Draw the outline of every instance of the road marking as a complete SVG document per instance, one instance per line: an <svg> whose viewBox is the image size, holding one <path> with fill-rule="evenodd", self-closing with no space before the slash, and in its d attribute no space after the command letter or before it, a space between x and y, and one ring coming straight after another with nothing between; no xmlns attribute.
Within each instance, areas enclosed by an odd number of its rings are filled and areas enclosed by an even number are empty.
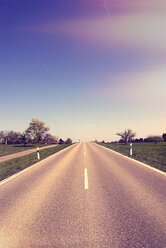
<svg viewBox="0 0 166 248"><path fill-rule="evenodd" d="M84 189L86 189L84 190L89 189L88 181L88 177L87 168L84 168Z"/></svg>
<svg viewBox="0 0 166 248"><path fill-rule="evenodd" d="M107 150L108 152L108 150L114 153L119 155L120 156L127 158L128 160L132 160L132 161L144 166L145 167L149 168L149 169L159 173L165 176L166 176L166 173L164 171L160 171L159 169L152 167L151 166L137 160L129 157L113 150L100 145L97 145Z"/></svg>

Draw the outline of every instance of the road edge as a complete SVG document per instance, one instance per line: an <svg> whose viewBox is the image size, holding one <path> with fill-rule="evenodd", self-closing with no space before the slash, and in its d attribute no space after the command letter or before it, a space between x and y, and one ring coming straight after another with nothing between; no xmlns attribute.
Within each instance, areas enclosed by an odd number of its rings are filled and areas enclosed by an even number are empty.
<svg viewBox="0 0 166 248"><path fill-rule="evenodd" d="M58 154L64 151L65 150L66 150L72 147L78 143L75 143L71 145L70 146L63 149L51 155L46 158L45 158L38 162L34 164L33 164L26 168L12 175L1 181L0 182L0 186L11 180L27 171L36 166L42 164L40 163L44 162L57 154Z"/></svg>
<svg viewBox="0 0 166 248"><path fill-rule="evenodd" d="M133 161L139 164L144 166L145 167L150 169L163 175L166 176L166 172L160 170L149 165L139 161L140 160L137 160L133 158L131 158L125 155L111 149L95 143L92 143L97 145L101 147L102 147L107 150L109 150L114 153L126 158L129 160Z"/></svg>

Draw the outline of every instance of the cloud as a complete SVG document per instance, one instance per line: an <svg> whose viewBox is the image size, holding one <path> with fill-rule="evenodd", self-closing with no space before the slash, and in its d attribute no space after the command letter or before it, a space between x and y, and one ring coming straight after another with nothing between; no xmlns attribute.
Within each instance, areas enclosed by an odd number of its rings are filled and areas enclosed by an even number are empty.
<svg viewBox="0 0 166 248"><path fill-rule="evenodd" d="M91 18L85 18L72 20L61 22L50 22L42 24L31 26L26 28L26 30L47 34L54 35L59 35L73 38L80 41L94 45L99 46L110 48L115 46L126 47L131 47L144 49L149 50L153 52L158 51L166 51L166 34L165 30L166 24L166 15L163 13L147 13L140 12L142 13L130 13L106 16L95 17Z"/></svg>
<svg viewBox="0 0 166 248"><path fill-rule="evenodd" d="M165 0L143 0L136 1L130 0L90 0L85 1L83 2L82 0L80 1L84 3L84 5L94 8L104 9L106 5L108 9L109 8L110 11L128 11L135 10L133 11L148 10L161 10L166 9L166 4Z"/></svg>
<svg viewBox="0 0 166 248"><path fill-rule="evenodd" d="M155 103L161 104L166 107L165 97L166 87L165 81L166 83L166 65L160 67L142 71L132 72L126 74L122 74L112 77L103 80L102 86L98 87L97 89L92 91L92 95L102 98L117 99L121 101L130 101L128 102L138 101L149 102L150 104Z"/></svg>

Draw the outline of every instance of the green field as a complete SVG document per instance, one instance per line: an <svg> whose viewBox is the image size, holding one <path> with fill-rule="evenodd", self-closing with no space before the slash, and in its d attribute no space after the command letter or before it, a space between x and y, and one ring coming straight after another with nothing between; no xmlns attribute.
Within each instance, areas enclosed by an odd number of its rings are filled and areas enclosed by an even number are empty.
<svg viewBox="0 0 166 248"><path fill-rule="evenodd" d="M145 163L151 166L166 172L166 142L161 142L157 144L151 143L133 143L133 158ZM97 143L103 146L116 151L125 155L129 156L130 145L128 143L127 145L119 143L113 143L109 144L105 143Z"/></svg>
<svg viewBox="0 0 166 248"><path fill-rule="evenodd" d="M19 152L24 151L29 149L33 149L37 147L37 145L27 145L25 146L21 144L20 146L19 144L17 145L18 144L12 145L5 145L1 144L0 147L0 157L3 156L8 155L10 154ZM40 147L46 146L48 145L40 145Z"/></svg>
<svg viewBox="0 0 166 248"><path fill-rule="evenodd" d="M37 157L36 152L28 155L17 158L3 162L0 163L0 181L22 170L37 162L39 162L39 160L37 160ZM59 145L54 147L45 149L40 151L40 154L41 160L63 149L71 145L72 144L62 144L64 145Z"/></svg>

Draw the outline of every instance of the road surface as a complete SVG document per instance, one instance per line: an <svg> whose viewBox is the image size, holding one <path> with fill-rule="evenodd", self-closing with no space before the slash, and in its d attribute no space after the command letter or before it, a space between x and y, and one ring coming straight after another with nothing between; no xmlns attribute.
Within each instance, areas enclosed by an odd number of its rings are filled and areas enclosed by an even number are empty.
<svg viewBox="0 0 166 248"><path fill-rule="evenodd" d="M36 152L37 150L35 147L34 149L30 149L23 151L7 155L3 156L0 157L0 162L2 162L12 159L23 156ZM50 148L58 145L56 144L57 145L52 145L41 147L40 146L40 150L41 150L45 149Z"/></svg>
<svg viewBox="0 0 166 248"><path fill-rule="evenodd" d="M51 157L39 163L23 173L8 181L0 183L0 247L5 248L94 248L165 248L166 246L166 176L156 172L100 146L92 143L80 143L69 147L57 153Z"/></svg>

